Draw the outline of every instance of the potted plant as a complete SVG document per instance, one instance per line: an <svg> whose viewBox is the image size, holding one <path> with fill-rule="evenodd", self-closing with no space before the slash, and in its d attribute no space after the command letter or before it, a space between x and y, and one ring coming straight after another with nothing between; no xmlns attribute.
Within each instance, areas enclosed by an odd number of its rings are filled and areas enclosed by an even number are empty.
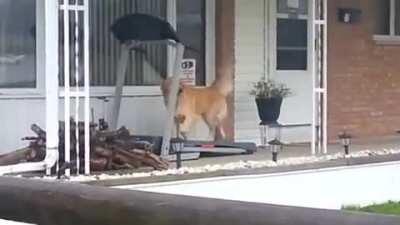
<svg viewBox="0 0 400 225"><path fill-rule="evenodd" d="M262 78L261 80L254 84L253 89L250 94L254 96L256 101L259 116L262 123L273 123L278 120L280 115L280 111L283 99L291 95L291 90L285 85L274 81L269 79Z"/></svg>

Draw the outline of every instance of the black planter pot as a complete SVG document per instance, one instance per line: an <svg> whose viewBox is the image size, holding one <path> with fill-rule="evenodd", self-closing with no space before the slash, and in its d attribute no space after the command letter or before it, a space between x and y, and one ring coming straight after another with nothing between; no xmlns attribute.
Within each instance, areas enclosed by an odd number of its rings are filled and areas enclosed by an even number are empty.
<svg viewBox="0 0 400 225"><path fill-rule="evenodd" d="M261 99L256 99L256 102L260 119L263 123L270 123L277 122L277 119L278 121L280 115L280 111L283 99L281 98L271 98L263 99L259 98Z"/></svg>

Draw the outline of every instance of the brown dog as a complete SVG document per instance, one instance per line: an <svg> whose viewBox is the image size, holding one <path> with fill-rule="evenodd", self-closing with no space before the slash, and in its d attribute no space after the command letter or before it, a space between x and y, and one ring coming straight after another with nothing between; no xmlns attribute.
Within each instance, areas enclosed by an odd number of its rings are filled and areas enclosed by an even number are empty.
<svg viewBox="0 0 400 225"><path fill-rule="evenodd" d="M205 87L198 87L188 86L181 83L180 88L176 113L176 121L180 123L180 134L186 139L188 133L192 128L194 124L201 120L205 122L209 128L210 136L214 139L217 131L224 140L226 136L221 122L226 118L228 110L227 97L233 89L232 80L226 75L225 77L215 80L212 85ZM171 84L171 79L167 79L162 82L161 87L164 97L165 103L168 97Z"/></svg>

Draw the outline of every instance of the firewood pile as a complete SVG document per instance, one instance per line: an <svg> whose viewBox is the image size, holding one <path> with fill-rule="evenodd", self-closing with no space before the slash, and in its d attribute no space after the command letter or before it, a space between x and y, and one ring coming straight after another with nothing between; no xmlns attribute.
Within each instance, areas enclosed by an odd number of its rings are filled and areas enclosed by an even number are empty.
<svg viewBox="0 0 400 225"><path fill-rule="evenodd" d="M168 162L162 159L154 153L154 145L149 142L141 141L135 141L128 130L124 127L114 131L106 130L100 130L96 124L91 123L90 128L90 165L91 171L102 171L126 169L134 169L142 167L151 167L157 170L163 170L168 169ZM79 172L83 174L84 164L84 122L78 122L79 135L79 139L76 141L76 121L70 120L70 138L71 142L70 149L70 163L65 163L65 131L65 122L60 122L59 137L59 167L61 171L70 168L72 173L76 173L79 164ZM44 160L46 153L46 132L36 124L32 124L31 129L37 136L23 138L23 140L29 141L29 146L4 155L0 155L0 166L16 164L26 162L38 162ZM79 146L79 155L77 158L77 146ZM55 167L52 171L55 172Z"/></svg>

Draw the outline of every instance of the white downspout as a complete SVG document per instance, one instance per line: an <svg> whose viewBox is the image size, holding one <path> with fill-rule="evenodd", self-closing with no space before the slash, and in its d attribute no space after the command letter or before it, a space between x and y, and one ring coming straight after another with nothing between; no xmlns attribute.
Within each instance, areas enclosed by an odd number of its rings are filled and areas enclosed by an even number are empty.
<svg viewBox="0 0 400 225"><path fill-rule="evenodd" d="M58 1L52 0L45 0L44 6L45 10L45 68L46 90L46 156L44 161L35 163L24 163L15 165L0 167L0 175L25 172L41 171L46 170L49 176L50 168L53 167L57 162L59 157L58 150L58 129L59 131L58 122L58 109L59 99L58 60Z"/></svg>
<svg viewBox="0 0 400 225"><path fill-rule="evenodd" d="M8 174L13 174L25 172L41 171L48 170L55 165L58 160L58 150L51 150L47 149L46 153L46 157L44 161L35 163L25 163L7 166L0 167L0 176Z"/></svg>

